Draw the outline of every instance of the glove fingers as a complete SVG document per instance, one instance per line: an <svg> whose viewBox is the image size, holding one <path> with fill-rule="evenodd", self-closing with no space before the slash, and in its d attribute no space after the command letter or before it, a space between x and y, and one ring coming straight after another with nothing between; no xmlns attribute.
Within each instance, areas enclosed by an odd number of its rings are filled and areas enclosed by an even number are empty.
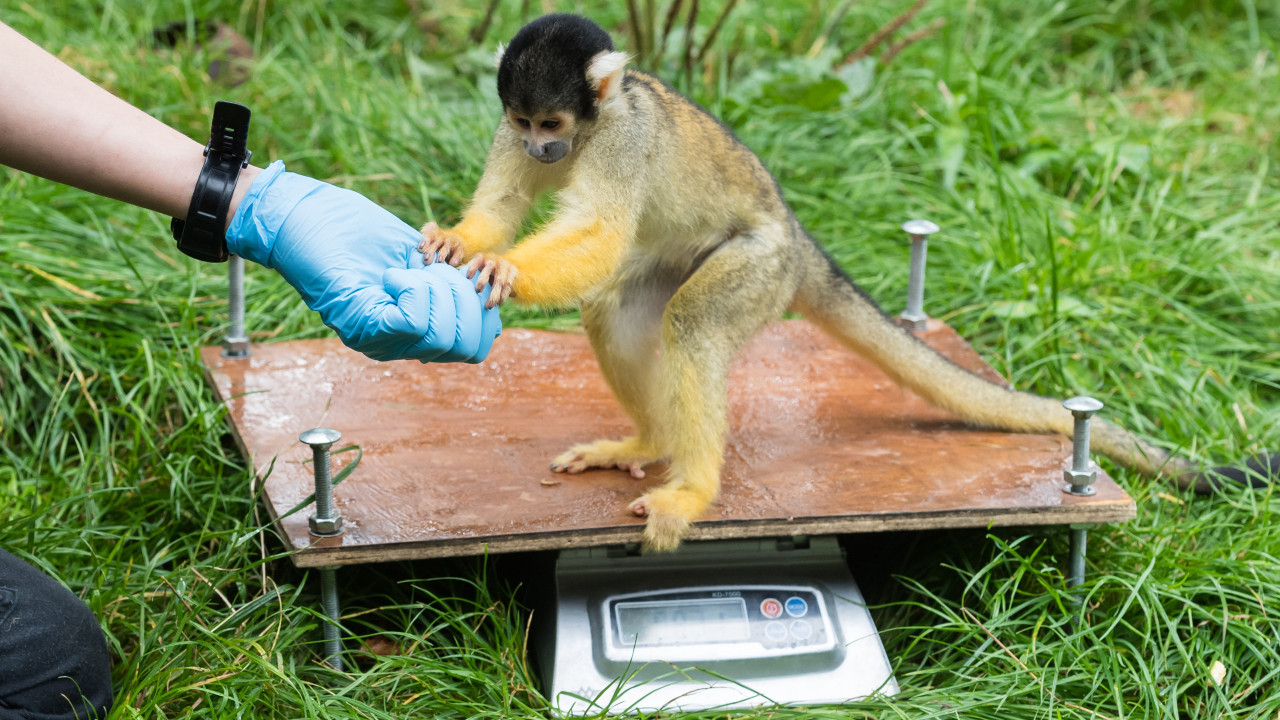
<svg viewBox="0 0 1280 720"><path fill-rule="evenodd" d="M438 317L433 310L433 324L443 328L447 326L454 330L450 338L440 338L442 345L448 340L447 352L438 359L442 361L469 361L474 357L479 347L483 323L475 321L481 316L483 305L471 284L458 269L448 265L438 263L427 267L424 272L434 277L440 285L438 294L450 298L449 308L441 307Z"/></svg>
<svg viewBox="0 0 1280 720"><path fill-rule="evenodd" d="M383 287L395 302L389 303L382 308L381 330L391 336L401 338L399 357L428 361L436 359L452 348L458 322L453 294L446 288L440 288L438 281L428 277L423 269L411 270L392 268L383 273Z"/></svg>
<svg viewBox="0 0 1280 720"><path fill-rule="evenodd" d="M497 309L485 310L484 304L488 289L477 295L472 285L458 269L444 264L434 264L421 269L390 268L384 271L382 279L385 296L372 303L369 313L374 319L367 324L361 338L372 342L358 341L353 347L375 359L407 358L428 362L480 362L488 355L494 339L501 332L501 319Z"/></svg>

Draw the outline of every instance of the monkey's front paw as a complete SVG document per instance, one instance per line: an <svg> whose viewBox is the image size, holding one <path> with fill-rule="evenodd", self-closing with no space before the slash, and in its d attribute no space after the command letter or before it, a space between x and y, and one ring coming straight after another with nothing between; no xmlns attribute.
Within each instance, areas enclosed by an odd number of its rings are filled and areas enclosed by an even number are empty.
<svg viewBox="0 0 1280 720"><path fill-rule="evenodd" d="M629 472L633 478L641 479L645 477L644 467L660 459L657 454L634 437L630 437L621 441L601 440L591 443L574 446L554 459L551 464L551 469L556 472L575 474L594 468L615 468Z"/></svg>
<svg viewBox="0 0 1280 720"><path fill-rule="evenodd" d="M446 262L455 267L459 266L464 256L463 242L461 236L452 230L442 229L433 221L423 226L421 230L423 238L417 248L424 256L427 263L440 262Z"/></svg>
<svg viewBox="0 0 1280 720"><path fill-rule="evenodd" d="M513 285L518 275L518 269L510 262L498 255L476 254L468 264L466 270L467 277L475 279L477 293L487 284L492 285L485 308L493 308L505 301L511 294Z"/></svg>

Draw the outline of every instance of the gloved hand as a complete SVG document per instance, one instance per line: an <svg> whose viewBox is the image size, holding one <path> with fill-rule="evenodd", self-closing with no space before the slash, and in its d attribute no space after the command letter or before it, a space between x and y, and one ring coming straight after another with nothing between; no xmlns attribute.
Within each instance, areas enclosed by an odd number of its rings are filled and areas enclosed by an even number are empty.
<svg viewBox="0 0 1280 720"><path fill-rule="evenodd" d="M460 270L442 262L426 266L417 248L421 234L360 194L286 171L279 160L259 174L238 207L226 235L229 252L278 271L347 346L380 361L406 358L429 362L480 362L487 356L495 338L502 332L497 309L484 310L488 287L479 295Z"/></svg>

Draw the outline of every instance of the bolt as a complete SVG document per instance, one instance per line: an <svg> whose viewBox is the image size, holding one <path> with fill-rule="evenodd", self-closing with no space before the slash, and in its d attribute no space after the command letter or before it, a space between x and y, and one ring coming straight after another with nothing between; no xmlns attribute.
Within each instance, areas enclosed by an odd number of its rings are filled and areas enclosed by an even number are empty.
<svg viewBox="0 0 1280 720"><path fill-rule="evenodd" d="M1092 526L1088 524L1073 524L1069 526L1071 535L1069 569L1067 587L1075 587L1083 584L1085 576L1085 561L1087 549L1087 530Z"/></svg>
<svg viewBox="0 0 1280 720"><path fill-rule="evenodd" d="M1073 439L1073 455L1071 468L1063 471L1068 484L1063 490L1071 495L1090 496L1096 494L1096 489L1093 485L1097 473L1089 458L1090 444L1089 420L1092 415L1103 408L1103 403L1093 398L1085 396L1077 396L1064 401L1063 406L1072 413L1074 418Z"/></svg>
<svg viewBox="0 0 1280 720"><path fill-rule="evenodd" d="M315 490L316 512L309 517L309 529L314 536L335 536L343 532L341 515L334 511L332 497L332 483L330 457L330 448L342 437L339 431L327 428L316 428L303 432L298 439L313 449L313 468L315 480Z"/></svg>
<svg viewBox="0 0 1280 720"><path fill-rule="evenodd" d="M228 267L228 292L230 327L227 335L224 339L222 356L232 358L248 357L250 353L249 342L245 329L244 310L244 259L235 255L230 255Z"/></svg>
<svg viewBox="0 0 1280 720"><path fill-rule="evenodd" d="M336 567L331 567L320 568L321 584L321 601L323 610L329 621L325 623L322 628L325 658L329 665L340 672L344 669L340 653L341 647L338 622L340 615L339 601L336 580Z"/></svg>
<svg viewBox="0 0 1280 720"><path fill-rule="evenodd" d="M923 296L928 236L939 231L939 227L934 222L918 219L908 221L902 225L902 229L910 235L912 242L910 258L909 281L907 308L900 316L909 328L914 331L924 330L927 326L928 317L923 310Z"/></svg>

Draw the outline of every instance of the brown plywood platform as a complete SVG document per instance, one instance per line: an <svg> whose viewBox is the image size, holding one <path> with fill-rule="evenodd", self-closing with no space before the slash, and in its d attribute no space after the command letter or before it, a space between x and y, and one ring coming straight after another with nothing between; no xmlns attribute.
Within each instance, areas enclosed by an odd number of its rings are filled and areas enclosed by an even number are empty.
<svg viewBox="0 0 1280 720"><path fill-rule="evenodd" d="M267 503L302 567L610 544L639 540L642 521L625 511L629 502L661 479L660 466L639 481L616 469L565 475L550 472L549 460L576 442L628 434L629 422L608 391L584 336L508 328L483 365L375 363L329 339L255 345L249 359L223 359L217 347L201 351L209 380L228 408L230 423L241 447L264 480ZM1062 468L1071 460L1070 440L1056 435L1009 434L971 429L895 385L881 372L803 321L783 321L770 326L746 348L733 369L730 434L721 497L707 517L692 528L690 540L963 527L1112 522L1134 518L1135 504L1112 480L1100 472L1097 495L1083 499L1062 493ZM320 425L342 431L340 446L358 444L364 456L355 472L334 490L335 504L347 524L345 536L317 541L306 529L312 506L280 519L314 491L309 449L296 440L301 432ZM932 320L920 337L961 365L997 377L975 352L947 326ZM334 456L335 473L354 453Z"/></svg>

